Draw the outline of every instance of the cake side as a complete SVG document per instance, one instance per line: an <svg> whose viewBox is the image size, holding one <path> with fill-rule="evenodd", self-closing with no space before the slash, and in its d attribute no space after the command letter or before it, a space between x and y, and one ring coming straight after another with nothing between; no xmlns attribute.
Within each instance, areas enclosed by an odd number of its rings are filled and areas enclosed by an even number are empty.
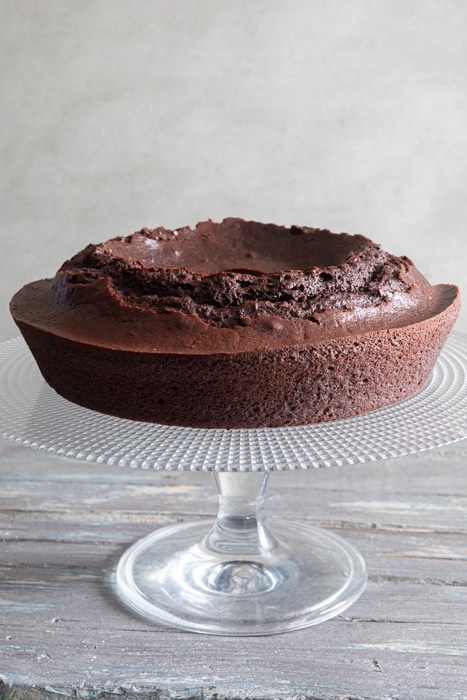
<svg viewBox="0 0 467 700"><path fill-rule="evenodd" d="M436 316L409 326L380 330L289 348L259 348L253 351L210 355L136 352L102 347L70 340L22 322L18 324L47 382L61 395L73 402L96 411L141 421L206 428L249 428L290 426L345 418L380 408L409 397L426 382L459 310L459 297L451 287L451 303Z"/></svg>

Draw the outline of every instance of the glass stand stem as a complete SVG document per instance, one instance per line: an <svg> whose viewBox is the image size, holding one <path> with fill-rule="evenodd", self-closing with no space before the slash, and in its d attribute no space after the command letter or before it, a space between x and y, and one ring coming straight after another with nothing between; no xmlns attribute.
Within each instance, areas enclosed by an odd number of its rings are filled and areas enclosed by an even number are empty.
<svg viewBox="0 0 467 700"><path fill-rule="evenodd" d="M268 480L268 473L215 473L214 477L219 493L219 508L216 523L206 539L206 544L213 551L228 552L233 555L238 550L239 554L267 553L277 547L277 541L270 532L264 513L264 496Z"/></svg>
<svg viewBox="0 0 467 700"><path fill-rule="evenodd" d="M264 514L264 496L268 479L268 473L238 473L220 472L214 474L219 493L219 507L216 521L209 532L199 545L200 550L206 556L211 558L214 564L207 577L206 584L209 589L226 592L237 595L263 592L270 589L274 583L272 573L264 567L277 555L281 545L271 532Z"/></svg>

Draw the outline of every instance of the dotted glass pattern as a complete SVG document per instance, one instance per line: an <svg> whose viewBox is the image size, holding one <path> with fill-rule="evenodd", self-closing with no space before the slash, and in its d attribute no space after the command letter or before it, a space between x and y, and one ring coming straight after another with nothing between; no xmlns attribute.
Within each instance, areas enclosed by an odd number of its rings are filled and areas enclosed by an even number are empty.
<svg viewBox="0 0 467 700"><path fill-rule="evenodd" d="M435 448L467 437L467 336L453 331L447 342L427 384L412 397L394 405L357 417L326 423L288 428L235 430L211 430L157 425L114 418L72 404L55 393L43 380L35 362L23 340L19 337L0 344L0 429L2 438L54 454L86 461L141 468L202 471L266 471L349 465L397 457Z"/></svg>

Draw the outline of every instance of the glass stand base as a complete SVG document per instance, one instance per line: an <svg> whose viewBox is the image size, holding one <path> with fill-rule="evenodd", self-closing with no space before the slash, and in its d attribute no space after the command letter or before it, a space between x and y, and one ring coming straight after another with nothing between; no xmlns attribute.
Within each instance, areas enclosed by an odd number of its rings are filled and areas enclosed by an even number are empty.
<svg viewBox="0 0 467 700"><path fill-rule="evenodd" d="M341 613L359 597L367 583L366 566L360 554L344 540L335 535L306 524L274 520L274 535L268 532L260 552L248 551L240 557L227 546L220 546L225 551L212 551L218 543L218 522L210 525L205 521L172 526L156 531L135 543L121 558L116 575L117 590L126 604L147 619L196 632L227 635L260 635L278 633L320 623Z"/></svg>

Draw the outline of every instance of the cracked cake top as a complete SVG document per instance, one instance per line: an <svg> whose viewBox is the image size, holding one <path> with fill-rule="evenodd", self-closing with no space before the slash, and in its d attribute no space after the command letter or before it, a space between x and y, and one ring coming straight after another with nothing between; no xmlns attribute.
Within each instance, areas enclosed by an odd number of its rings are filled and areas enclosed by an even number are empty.
<svg viewBox="0 0 467 700"><path fill-rule="evenodd" d="M142 351L180 353L240 352L254 348L304 344L385 327L405 326L436 314L452 301L454 287L447 285L431 286L408 258L391 255L364 236L298 226L287 227L229 218L219 223L204 221L195 227L143 229L131 235L88 246L63 264L53 280L44 280L27 286L23 294L25 312L33 323L81 342Z"/></svg>

